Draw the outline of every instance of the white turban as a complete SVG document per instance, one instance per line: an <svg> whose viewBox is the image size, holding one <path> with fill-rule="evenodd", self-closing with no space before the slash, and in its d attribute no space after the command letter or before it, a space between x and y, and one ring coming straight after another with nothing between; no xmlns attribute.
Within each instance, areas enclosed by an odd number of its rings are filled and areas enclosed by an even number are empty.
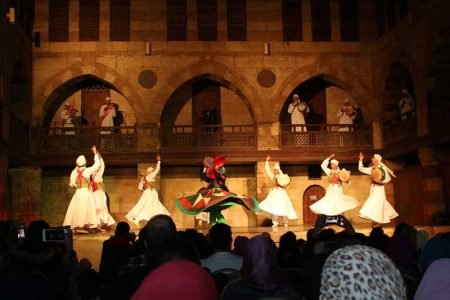
<svg viewBox="0 0 450 300"><path fill-rule="evenodd" d="M84 155L80 155L76 160L76 165L81 167L82 166L86 165L86 159Z"/></svg>
<svg viewBox="0 0 450 300"><path fill-rule="evenodd" d="M147 169L147 173L149 173L153 171L155 169L152 167L148 167Z"/></svg>
<svg viewBox="0 0 450 300"><path fill-rule="evenodd" d="M299 98L299 95L298 94L294 94L293 96L295 99L295 97Z"/></svg>
<svg viewBox="0 0 450 300"><path fill-rule="evenodd" d="M280 174L283 174L283 172L282 172L279 164L277 163L276 163L273 168L274 170L278 170Z"/></svg>
<svg viewBox="0 0 450 300"><path fill-rule="evenodd" d="M339 161L335 159L332 159L330 162L331 164L335 164L337 167L339 165Z"/></svg>
<svg viewBox="0 0 450 300"><path fill-rule="evenodd" d="M375 155L373 157L379 162L383 161L382 160L382 156L378 154L374 154Z"/></svg>

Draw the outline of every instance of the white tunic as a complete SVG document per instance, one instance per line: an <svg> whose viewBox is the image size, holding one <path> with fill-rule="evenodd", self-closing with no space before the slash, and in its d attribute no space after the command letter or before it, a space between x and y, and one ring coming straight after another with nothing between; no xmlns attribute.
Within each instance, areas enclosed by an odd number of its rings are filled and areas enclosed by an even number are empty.
<svg viewBox="0 0 450 300"><path fill-rule="evenodd" d="M386 198L384 184L388 183L391 179L389 173L384 168L385 178L381 184L372 183L369 196L363 205L359 213L361 217L368 219L381 224L390 222L390 220L396 218L398 214ZM371 175L372 168L368 167L364 167L362 161L359 161L359 171L367 175Z"/></svg>
<svg viewBox="0 0 450 300"><path fill-rule="evenodd" d="M113 119L116 115L116 111L114 107L111 105L105 104L103 105L102 105L99 112L99 116L101 119L101 127L113 127L114 125ZM112 133L110 131L101 131L102 134Z"/></svg>
<svg viewBox="0 0 450 300"><path fill-rule="evenodd" d="M125 217L131 222L135 223L139 228L139 222L143 220L148 221L154 216L160 214L171 215L167 210L162 204L159 200L158 193L155 188L145 188L144 183L144 177L146 181L154 184L154 180L160 169L160 162L159 160L154 170L141 179L138 189L143 191L142 195L136 205L127 213Z"/></svg>
<svg viewBox="0 0 450 300"><path fill-rule="evenodd" d="M346 211L354 208L359 205L359 201L355 198L344 194L343 189L341 183L330 183L327 188L325 196L315 203L310 206L310 208L314 213L319 214L323 214L329 216L333 216L341 214ZM321 164L322 171L323 170L329 178L332 174L332 170L328 168L329 160L327 157Z"/></svg>
<svg viewBox="0 0 450 300"><path fill-rule="evenodd" d="M304 114L309 113L309 108L304 102L300 102L300 104L299 105L295 107L293 103L289 104L288 111L289 114L291 114L291 125L304 125L305 121ZM302 130L302 127L296 127L293 131L307 131L305 126Z"/></svg>
<svg viewBox="0 0 450 300"><path fill-rule="evenodd" d="M72 228L83 227L88 224L91 227L95 227L98 223L93 195L90 187L78 187L81 185L77 182L78 178L78 171L82 171L82 177L90 183L90 178L94 171L99 168L100 164L97 153L94 157L94 164L90 167L76 167L72 172L70 176L70 181L69 186L77 188L72 198L66 213L63 224L65 226L69 225Z"/></svg>
<svg viewBox="0 0 450 300"><path fill-rule="evenodd" d="M356 114L353 114L349 116L347 113L345 113L344 107L340 108L337 113L337 118L338 116L339 120L338 124L347 125L353 125L353 121L356 117ZM342 127L337 130L339 131L349 131L350 128L348 127Z"/></svg>
<svg viewBox="0 0 450 300"><path fill-rule="evenodd" d="M106 194L102 188L98 188L97 190L93 192L94 201L95 203L97 216L99 224L105 224L109 226L115 223L115 221L108 211ZM105 164L103 158L100 158L100 166L98 170L93 174L92 179L97 183L103 183L103 176L105 168Z"/></svg>
<svg viewBox="0 0 450 300"><path fill-rule="evenodd" d="M285 188L275 185L270 191L265 200L264 200L259 204L259 208L264 211L274 216L279 216L286 217L289 219L296 219L298 218L290 199ZM265 170L272 182L276 182L276 177L273 173L269 165L269 161L266 161Z"/></svg>

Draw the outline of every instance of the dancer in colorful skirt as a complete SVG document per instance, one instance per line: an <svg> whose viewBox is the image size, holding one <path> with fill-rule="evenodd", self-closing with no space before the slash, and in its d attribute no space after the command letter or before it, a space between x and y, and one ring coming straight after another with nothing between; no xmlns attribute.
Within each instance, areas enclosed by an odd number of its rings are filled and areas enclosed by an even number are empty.
<svg viewBox="0 0 450 300"><path fill-rule="evenodd" d="M288 227L288 219L297 219L297 215L294 209L286 189L290 181L288 175L282 172L278 163L273 168L273 173L270 167L269 162L272 156L268 155L265 164L265 170L272 183L273 186L266 198L259 205L261 212L262 212L270 216L272 220L272 227L278 227L279 221L279 217L283 219L284 226Z"/></svg>
<svg viewBox="0 0 450 300"><path fill-rule="evenodd" d="M339 161L333 158L334 154L324 160L321 165L322 169L328 177L329 184L327 188L325 196L315 203L310 206L310 208L314 213L319 215L316 221L314 229L314 234L317 234L321 229L329 224L334 224L345 228L349 234L354 234L355 232L353 227L350 223L343 215L345 211L353 209L359 205L359 201L355 198L344 194L342 186L343 182L348 182L350 179L350 173L344 169L339 169ZM330 163L331 169L327 168Z"/></svg>
<svg viewBox="0 0 450 300"><path fill-rule="evenodd" d="M156 156L157 162L156 168L150 167L147 170L147 175L142 178L139 185L138 189L143 192L139 200L135 206L127 213L125 217L131 222L135 223L139 227L141 221L148 221L154 216L159 214L170 215L170 214L167 210L162 204L159 200L155 178L160 170L161 158L159 154Z"/></svg>
<svg viewBox="0 0 450 300"><path fill-rule="evenodd" d="M201 179L209 184L208 185L200 189L196 194L189 196L176 199L175 202L178 208L183 212L190 215L196 215L203 212L210 212L210 225L213 225L217 223L226 223L225 219L221 212L223 210L231 206L239 204L251 211L255 212L259 210L257 199L243 195L239 195L229 191L229 190L225 184L226 179L225 158L222 156L217 156L212 161L206 157L204 161L204 170L201 175Z"/></svg>

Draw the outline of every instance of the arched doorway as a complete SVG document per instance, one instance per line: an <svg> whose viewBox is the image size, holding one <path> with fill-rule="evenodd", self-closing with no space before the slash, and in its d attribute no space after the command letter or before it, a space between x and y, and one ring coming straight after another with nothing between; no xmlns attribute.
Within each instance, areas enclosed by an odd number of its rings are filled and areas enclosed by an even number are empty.
<svg viewBox="0 0 450 300"><path fill-rule="evenodd" d="M319 185L311 185L304 191L303 196L303 222L305 225L309 225L314 224L317 217L317 215L313 213L309 207L309 206L313 204L325 196L325 192L326 192L325 188Z"/></svg>
<svg viewBox="0 0 450 300"><path fill-rule="evenodd" d="M306 124L313 124L317 125L324 124L338 124L337 112L342 106L347 98L356 110L356 117L354 121L355 124L364 124L364 117L358 104L348 92L341 86L337 84L327 76L323 74L311 78L301 83L295 88L294 88L285 101L280 112L279 118L280 124L290 124L290 115L288 112L288 108L294 94L299 95L300 99L308 104L310 112L306 114ZM307 126L308 130L315 131L320 129L320 127L314 126Z"/></svg>
<svg viewBox="0 0 450 300"><path fill-rule="evenodd" d="M404 108L407 104L402 100L409 96L413 102L415 98L415 92L413 82L407 68L399 62L394 62L390 68L385 82L384 89L385 94L383 99L382 114L382 119L386 121L395 118L399 118L400 114L406 112ZM405 116L403 117L407 118L415 117L414 116L413 112L415 109L414 101L410 111L411 115Z"/></svg>

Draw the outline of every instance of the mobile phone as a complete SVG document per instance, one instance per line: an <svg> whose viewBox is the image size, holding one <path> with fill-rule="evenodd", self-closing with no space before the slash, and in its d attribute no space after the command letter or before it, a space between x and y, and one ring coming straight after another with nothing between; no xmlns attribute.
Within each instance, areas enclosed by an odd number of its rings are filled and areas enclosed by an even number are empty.
<svg viewBox="0 0 450 300"><path fill-rule="evenodd" d="M50 228L48 229L43 229L42 234L42 238L43 242L55 242L62 243L65 241L67 234L70 230L66 228Z"/></svg>
<svg viewBox="0 0 450 300"><path fill-rule="evenodd" d="M20 240L21 239L25 238L25 229L24 225L19 225L17 229L17 236Z"/></svg>

